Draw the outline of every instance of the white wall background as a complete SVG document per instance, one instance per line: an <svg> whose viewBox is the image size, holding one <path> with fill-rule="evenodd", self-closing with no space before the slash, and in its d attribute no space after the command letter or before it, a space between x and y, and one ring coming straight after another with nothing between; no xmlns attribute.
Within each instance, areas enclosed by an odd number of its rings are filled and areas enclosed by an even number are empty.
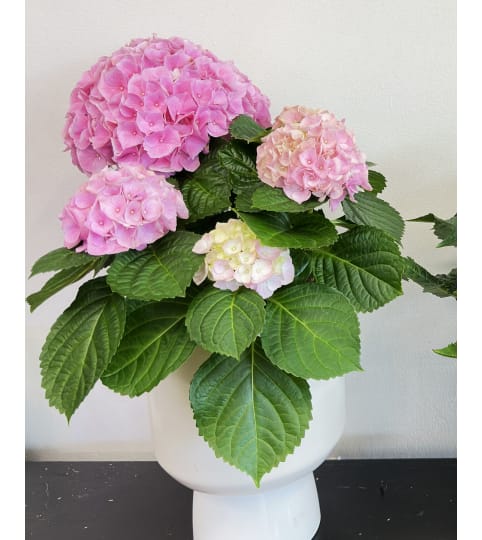
<svg viewBox="0 0 482 540"><path fill-rule="evenodd" d="M300 104L326 108L345 119L366 154L390 180L383 196L407 219L431 212L448 219L456 210L455 35L456 3L452 0L272 0L206 1L174 0L82 0L32 0L27 3L27 191L26 255L27 271L40 255L63 244L57 214L85 177L70 163L70 156L64 153L61 132L71 90L83 72L101 56L109 54L131 39L156 33L161 37L181 36L203 45L221 58L233 60L271 99L273 117L286 105ZM456 362L435 355L430 351L455 339L456 301L425 295L416 285L405 285L405 295L370 315L362 316L362 364L366 372L348 376L348 420L345 434L332 455L348 458L365 457L453 457L456 451ZM26 371L26 432L27 456L32 459L148 459L153 457L145 396L131 400L117 395L98 384L68 424L55 410L49 408L41 390L38 356L50 326L75 295L76 287L70 287L27 316ZM455 248L434 249L437 242L428 224L408 224L403 250L435 273L445 272L456 265ZM36 291L45 281L41 276L28 281L27 294Z"/></svg>

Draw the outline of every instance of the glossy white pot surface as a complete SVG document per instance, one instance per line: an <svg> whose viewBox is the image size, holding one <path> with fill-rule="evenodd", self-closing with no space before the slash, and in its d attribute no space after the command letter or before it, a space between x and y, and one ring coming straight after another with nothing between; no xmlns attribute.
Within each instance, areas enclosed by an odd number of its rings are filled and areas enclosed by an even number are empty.
<svg viewBox="0 0 482 540"><path fill-rule="evenodd" d="M164 470L182 484L198 492L221 495L238 495L259 494L265 491L280 487L305 476L315 470L327 457L342 434L345 420L345 378L337 378L326 381L310 381L310 389L312 394L313 418L300 446L281 464L263 477L260 488L256 488L251 478L247 475L216 457L213 451L198 433L189 401L189 386L195 372L209 354L201 350L197 350L183 366L160 383L149 395L150 411L156 458Z"/></svg>

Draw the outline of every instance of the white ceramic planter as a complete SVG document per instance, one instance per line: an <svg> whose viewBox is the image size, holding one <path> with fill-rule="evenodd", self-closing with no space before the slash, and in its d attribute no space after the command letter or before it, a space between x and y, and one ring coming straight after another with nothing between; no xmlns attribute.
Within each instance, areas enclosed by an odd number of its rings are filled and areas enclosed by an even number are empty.
<svg viewBox="0 0 482 540"><path fill-rule="evenodd" d="M158 385L149 395L149 400L156 458L164 470L182 484L194 490L193 503L193 520L194 540L311 540L318 528L320 521L320 512L313 472L326 458L342 434L345 418L345 386L343 377L326 381L310 381L313 406L313 418L301 444L283 463L262 478L260 489L255 487L250 477L216 457L203 438L198 435L189 401L189 385L194 373L202 362L208 357L208 353L198 350L183 366Z"/></svg>

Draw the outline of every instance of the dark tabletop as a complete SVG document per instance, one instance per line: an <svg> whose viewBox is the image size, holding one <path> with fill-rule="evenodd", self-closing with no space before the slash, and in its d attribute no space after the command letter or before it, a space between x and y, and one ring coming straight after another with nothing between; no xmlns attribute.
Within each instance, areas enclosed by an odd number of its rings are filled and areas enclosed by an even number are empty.
<svg viewBox="0 0 482 540"><path fill-rule="evenodd" d="M171 479L156 462L27 462L26 467L26 538L38 540L192 540L191 510L192 492ZM322 516L321 527L314 539L319 540L371 539L376 540L451 540L456 538L456 460L352 460L326 461L315 473Z"/></svg>

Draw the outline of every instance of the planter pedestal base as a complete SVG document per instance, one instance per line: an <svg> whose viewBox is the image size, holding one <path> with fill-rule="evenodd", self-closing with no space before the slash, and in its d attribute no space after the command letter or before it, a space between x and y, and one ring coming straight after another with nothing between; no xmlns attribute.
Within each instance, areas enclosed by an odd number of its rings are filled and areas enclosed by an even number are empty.
<svg viewBox="0 0 482 540"><path fill-rule="evenodd" d="M343 378L315 381L309 381L313 407L312 413L313 417L300 445L281 464L262 477L261 486L258 490L249 476L219 458L198 433L188 397L191 380L196 370L210 354L197 349L192 357L151 391L149 398L156 459L165 471L179 482L194 491L193 504L193 522L194 540L312 540L317 531L320 520L319 502L313 472L327 458L342 434L345 417L345 382Z"/></svg>
<svg viewBox="0 0 482 540"><path fill-rule="evenodd" d="M193 522L194 540L312 540L320 524L320 512L317 492L313 474L311 473L279 488L266 491L251 495L216 495L194 491L193 502Z"/></svg>

